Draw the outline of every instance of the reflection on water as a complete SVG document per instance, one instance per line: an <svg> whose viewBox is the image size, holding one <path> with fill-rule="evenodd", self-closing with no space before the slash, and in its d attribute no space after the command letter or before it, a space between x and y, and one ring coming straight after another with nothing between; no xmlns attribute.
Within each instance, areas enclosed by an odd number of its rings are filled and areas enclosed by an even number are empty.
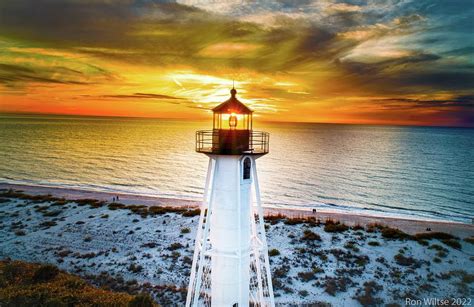
<svg viewBox="0 0 474 307"><path fill-rule="evenodd" d="M337 210L351 210L375 213L413 215L470 222L474 205L474 129L311 124L257 124L257 129L271 132L270 153L257 161L264 205L325 207ZM139 119L3 116L0 120L0 181L9 182L67 186L99 190L130 192L153 195L198 198L202 193L207 165L207 156L194 152L194 130L208 129L212 123L149 119Z"/></svg>

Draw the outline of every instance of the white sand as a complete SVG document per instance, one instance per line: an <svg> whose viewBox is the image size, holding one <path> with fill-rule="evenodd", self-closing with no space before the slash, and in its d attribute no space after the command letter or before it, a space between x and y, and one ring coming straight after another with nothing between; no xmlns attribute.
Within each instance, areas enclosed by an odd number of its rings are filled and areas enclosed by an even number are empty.
<svg viewBox="0 0 474 307"><path fill-rule="evenodd" d="M445 298L473 297L474 292L473 284L460 282L464 275L474 279L474 245L463 241L461 250L453 249L436 240L430 240L430 246L437 245L444 249L444 254L412 241L386 240L378 233L351 230L338 234L326 233L322 226L290 225L279 222L274 225L268 224L267 235L270 249L279 249L280 255L271 258L271 265L274 276L276 302L281 305L301 305L321 301L330 303L334 306L360 306L359 302L353 297L359 296L358 290L364 288L364 282L373 281L383 287L372 294L379 302L403 304L406 296L422 299L428 297ZM106 207L94 208L69 203L64 206L52 206L48 203L34 204L24 200L13 199L0 204L0 258L7 257L29 261L53 263L68 271L82 275L91 274L97 275L104 271L114 276L122 275L125 280L135 279L140 283L148 282L154 285L168 285L187 286L190 266L187 262L192 256L195 233L198 217L191 218L172 213L144 218L125 210L111 210ZM382 222L415 232L429 226L434 230L443 230L465 237L474 235L473 226L465 224L401 220L320 212L316 215L323 220L327 217L345 221L349 224ZM115 194L56 189L52 188L21 187L26 193L47 194L70 198L88 198L111 199ZM121 202L131 204L196 206L194 202L119 194ZM321 235L322 241L307 242L300 239L306 229ZM404 266L396 263L394 257L401 253L419 264ZM312 215L312 212L290 211L269 209L268 214L282 213L294 216ZM328 293L325 286L331 278L335 278L338 289L334 295ZM309 281L305 281L297 274L311 271L316 268L324 270L313 275ZM37 210L44 206L47 212L59 211L57 217L47 217ZM142 266L142 271L133 273L129 270L131 264ZM42 228L41 223L54 220L56 225ZM178 242L183 245L174 251L169 250L170 245ZM284 271L285 267L289 270L277 278L275 270ZM189 228L192 232L181 234L182 228ZM378 242L381 246L370 246L368 242ZM434 257L439 257L440 263L433 262ZM16 235L20 229L25 235ZM338 260L337 253L343 253ZM175 301L178 306L183 302Z"/></svg>

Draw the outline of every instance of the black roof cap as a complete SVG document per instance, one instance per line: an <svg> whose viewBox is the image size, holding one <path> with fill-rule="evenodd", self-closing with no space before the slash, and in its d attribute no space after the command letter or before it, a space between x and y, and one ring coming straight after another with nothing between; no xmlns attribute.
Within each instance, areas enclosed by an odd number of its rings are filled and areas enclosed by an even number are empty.
<svg viewBox="0 0 474 307"><path fill-rule="evenodd" d="M237 91L236 91L234 87L230 92L231 94L231 98L215 107L211 110L215 113L219 113L221 114L225 113L250 114L254 112L236 98Z"/></svg>

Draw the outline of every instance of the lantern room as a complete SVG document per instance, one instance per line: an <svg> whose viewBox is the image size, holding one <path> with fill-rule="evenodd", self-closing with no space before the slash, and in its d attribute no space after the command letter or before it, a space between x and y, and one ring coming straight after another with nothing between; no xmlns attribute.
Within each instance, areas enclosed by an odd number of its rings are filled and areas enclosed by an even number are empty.
<svg viewBox="0 0 474 307"><path fill-rule="evenodd" d="M213 129L197 131L196 136L196 151L201 153L227 155L256 154L264 154L268 153L268 142L269 136L267 132L254 131L252 122L253 116L253 111L236 98L237 91L233 88L230 92L231 96L229 99L213 108Z"/></svg>
<svg viewBox="0 0 474 307"><path fill-rule="evenodd" d="M252 130L252 115L253 111L246 106L236 98L237 91L233 88L230 92L231 94L231 98L224 102L213 108L213 129L216 130L222 129L237 130Z"/></svg>

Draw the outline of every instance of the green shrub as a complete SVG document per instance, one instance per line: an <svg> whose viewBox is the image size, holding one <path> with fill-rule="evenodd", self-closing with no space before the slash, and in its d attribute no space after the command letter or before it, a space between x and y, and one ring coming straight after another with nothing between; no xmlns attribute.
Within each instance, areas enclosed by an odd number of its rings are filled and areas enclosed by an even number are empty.
<svg viewBox="0 0 474 307"><path fill-rule="evenodd" d="M168 248L168 250L176 250L181 248L184 247L181 243L177 242L176 243L172 243Z"/></svg>
<svg viewBox="0 0 474 307"><path fill-rule="evenodd" d="M302 224L306 222L307 221L303 218L287 218L284 223L284 224L289 225L293 225Z"/></svg>
<svg viewBox="0 0 474 307"><path fill-rule="evenodd" d="M280 251L277 249L271 249L269 252L269 256L272 257L280 255Z"/></svg>
<svg viewBox="0 0 474 307"><path fill-rule="evenodd" d="M186 227L187 228L182 228L181 231L182 234L186 234L191 232L190 228Z"/></svg>
<svg viewBox="0 0 474 307"><path fill-rule="evenodd" d="M320 236L312 231L310 230L305 230L303 235L302 240L311 241L322 241Z"/></svg>
<svg viewBox="0 0 474 307"><path fill-rule="evenodd" d="M474 244L474 236L470 236L472 237L468 237L464 239L464 241L470 243L470 244Z"/></svg>
<svg viewBox="0 0 474 307"><path fill-rule="evenodd" d="M143 269L144 268L140 265L134 264L136 263L133 263L129 265L128 269L130 272L137 273L142 271Z"/></svg>
<svg viewBox="0 0 474 307"><path fill-rule="evenodd" d="M298 276L302 281L307 282L308 282L316 278L315 273L313 271L310 271L306 272L300 272L299 271Z"/></svg>
<svg viewBox="0 0 474 307"><path fill-rule="evenodd" d="M25 231L21 230L19 230L15 232L15 235L18 236L25 236L26 235Z"/></svg>
<svg viewBox="0 0 474 307"><path fill-rule="evenodd" d="M123 209L127 206L121 203L117 203L113 202L115 203L111 203L108 205L108 209L111 210Z"/></svg>
<svg viewBox="0 0 474 307"><path fill-rule="evenodd" d="M369 246L380 246L380 243L377 241L371 241L367 243Z"/></svg>
<svg viewBox="0 0 474 307"><path fill-rule="evenodd" d="M433 239L444 240L456 239L457 240L458 238L450 234L441 232L429 232L425 233L419 233L414 235L413 237L418 240L419 239L429 240Z"/></svg>
<svg viewBox="0 0 474 307"><path fill-rule="evenodd" d="M55 278L50 279L47 283L37 282L33 282L32 278L40 267L40 265L16 261L0 261L0 284L9 275L14 274L8 281L8 283L0 287L0 301L3 306L127 306L132 297L125 293L113 292L98 288L94 288L80 278L60 271Z"/></svg>
<svg viewBox="0 0 474 307"><path fill-rule="evenodd" d="M45 282L49 281L53 279L58 275L59 271L59 270L56 266L48 264L44 264L46 265L41 265L35 272L33 276L33 281L36 282Z"/></svg>
<svg viewBox="0 0 474 307"><path fill-rule="evenodd" d="M407 257L399 253L400 254L395 255L394 258L397 264L404 266L409 266L415 263L416 262L413 258Z"/></svg>
<svg viewBox="0 0 474 307"><path fill-rule="evenodd" d="M347 231L349 228L348 226L338 221L336 222L332 220L326 220L325 226L324 227L324 231L331 233L339 233Z"/></svg>
<svg viewBox="0 0 474 307"><path fill-rule="evenodd" d="M441 242L453 248L457 249L461 249L462 247L462 245L457 241L453 239L445 239L441 240Z"/></svg>
<svg viewBox="0 0 474 307"><path fill-rule="evenodd" d="M199 210L201 209L193 209L189 210L186 210L182 212L182 216L186 217L190 217L199 216L201 211Z"/></svg>
<svg viewBox="0 0 474 307"><path fill-rule="evenodd" d="M133 297L131 301L129 302L128 306L131 307L150 307L155 306L155 304L153 300L148 294L142 293Z"/></svg>
<svg viewBox="0 0 474 307"><path fill-rule="evenodd" d="M381 231L383 237L387 239L394 239L403 240L411 238L409 237L411 236L402 231L396 228L384 227Z"/></svg>

